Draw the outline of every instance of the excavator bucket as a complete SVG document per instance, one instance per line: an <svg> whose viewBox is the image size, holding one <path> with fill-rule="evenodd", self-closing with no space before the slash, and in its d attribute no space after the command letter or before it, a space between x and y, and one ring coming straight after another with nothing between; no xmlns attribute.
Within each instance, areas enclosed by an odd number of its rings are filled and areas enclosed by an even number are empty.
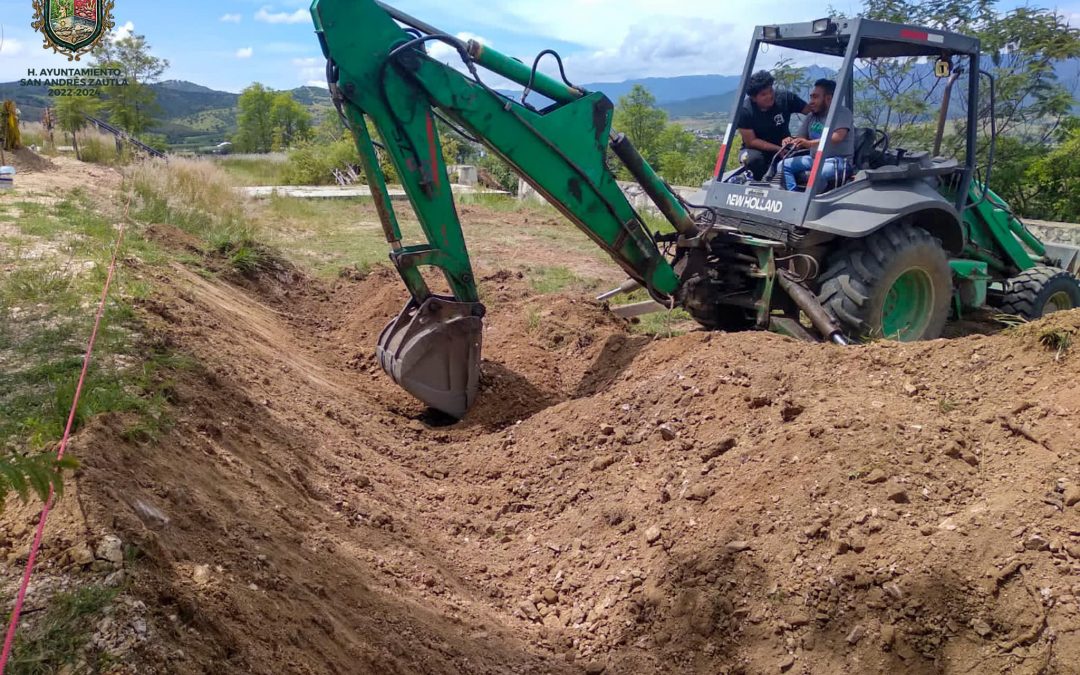
<svg viewBox="0 0 1080 675"><path fill-rule="evenodd" d="M457 418L463 417L474 401L478 393L481 351L483 305L476 302L460 302L440 296L430 296L421 305L412 299L396 318L389 322L380 335L376 351L380 364L393 380L414 396L431 407Z"/></svg>

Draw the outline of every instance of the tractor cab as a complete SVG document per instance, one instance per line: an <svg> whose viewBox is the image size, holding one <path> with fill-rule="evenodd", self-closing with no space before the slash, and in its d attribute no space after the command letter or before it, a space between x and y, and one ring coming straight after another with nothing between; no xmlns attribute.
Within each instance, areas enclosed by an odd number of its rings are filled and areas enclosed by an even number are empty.
<svg viewBox="0 0 1080 675"><path fill-rule="evenodd" d="M959 253L964 246L963 213L968 206L969 187L975 175L977 105L966 106L966 150L961 158L939 156L942 138L949 119L949 101L954 83L966 80L968 101L979 100L979 40L964 35L866 19L821 19L814 22L757 26L743 70L740 86L718 156L714 178L707 186L704 204L715 213L718 224L752 235L777 239L789 244L824 241L834 237L863 237L895 220L919 213L922 224L953 253ZM737 131L735 121L746 98L748 82L761 54L768 53L771 47L843 59L833 79L835 88L819 142L814 148L779 152L765 177L757 181L745 165L724 173ZM886 131L856 124L849 129L854 151L849 160L830 173L820 170L833 150L832 130L839 109L856 110L856 63L920 56L946 84L939 97L940 103L934 148L896 148ZM787 189L782 178L783 159L805 156L809 169L796 173L796 189Z"/></svg>

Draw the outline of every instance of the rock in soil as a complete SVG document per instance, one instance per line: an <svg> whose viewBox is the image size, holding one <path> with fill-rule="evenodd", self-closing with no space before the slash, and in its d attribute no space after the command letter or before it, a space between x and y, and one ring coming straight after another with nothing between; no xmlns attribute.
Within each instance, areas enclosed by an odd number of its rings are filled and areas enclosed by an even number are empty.
<svg viewBox="0 0 1080 675"><path fill-rule="evenodd" d="M123 546L121 539L114 535L105 535L98 543L96 551L96 558L103 560L118 566L123 564L124 559Z"/></svg>
<svg viewBox="0 0 1080 675"><path fill-rule="evenodd" d="M1071 507L1080 504L1080 486L1074 485L1069 485L1064 491L1063 496L1065 505Z"/></svg>

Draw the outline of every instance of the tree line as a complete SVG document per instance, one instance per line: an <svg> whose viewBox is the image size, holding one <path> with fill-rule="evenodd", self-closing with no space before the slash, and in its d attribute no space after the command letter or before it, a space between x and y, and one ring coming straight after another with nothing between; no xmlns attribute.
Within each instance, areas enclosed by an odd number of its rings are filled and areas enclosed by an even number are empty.
<svg viewBox="0 0 1080 675"><path fill-rule="evenodd" d="M169 67L168 60L154 55L145 36L133 34L116 41L103 41L92 53L93 67L119 70L127 84L110 84L99 87L99 95L76 95L74 89L54 98L55 120L61 130L71 135L76 155L80 156L78 135L88 124L87 117L105 116L108 122L156 149L168 150L164 136L150 132L160 121L162 112L151 84L157 82ZM288 149L309 139L312 131L311 113L287 91L275 91L255 82L243 90L238 100L238 129L231 139L237 150L256 153Z"/></svg>

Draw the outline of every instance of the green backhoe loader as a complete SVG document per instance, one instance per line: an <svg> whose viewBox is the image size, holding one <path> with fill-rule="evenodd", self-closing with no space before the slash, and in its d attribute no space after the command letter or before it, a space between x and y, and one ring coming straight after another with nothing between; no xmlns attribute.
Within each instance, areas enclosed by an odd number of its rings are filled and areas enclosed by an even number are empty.
<svg viewBox="0 0 1080 675"><path fill-rule="evenodd" d="M852 106L855 60L925 57L947 78L934 153L892 148L884 131L856 129L855 171L839 180L827 180L818 168L830 141L826 132L802 185L788 191L780 181L754 181L744 169L723 173L732 140L731 126L725 133L713 177L699 199L683 200L645 161L625 136L611 129L613 105L604 94L587 91L569 82L558 54L546 49L529 65L473 41L464 41L375 0L314 0L311 11L327 66L330 93L355 140L391 252L390 257L412 296L405 308L382 332L375 352L390 377L423 402L452 416L463 417L478 394L484 314L443 159L436 120L483 143L605 251L630 277L618 292L642 287L659 307L684 307L701 326L723 330L772 329L802 338L844 344L874 338L913 340L938 338L949 315L989 304L1032 320L1050 311L1080 307L1080 284L987 186L993 162L993 132L986 167L977 167L978 105L967 105L964 157L938 157L954 83L966 81L968 102L978 101L981 82L994 82L979 66L979 41L959 34L868 20L832 20L757 27L742 75L743 92L763 44L844 58L826 128L840 105ZM405 247L367 123L376 129L429 243ZM633 176L675 231L653 233L626 199L607 163L609 148ZM464 68L457 70L429 56L426 49L436 40L452 47ZM516 83L526 90L520 98L509 98L483 81L488 72ZM450 293L433 294L420 271L424 266L441 271ZM557 60L559 79L538 71L541 57ZM546 102L537 108L526 97L533 92Z"/></svg>

